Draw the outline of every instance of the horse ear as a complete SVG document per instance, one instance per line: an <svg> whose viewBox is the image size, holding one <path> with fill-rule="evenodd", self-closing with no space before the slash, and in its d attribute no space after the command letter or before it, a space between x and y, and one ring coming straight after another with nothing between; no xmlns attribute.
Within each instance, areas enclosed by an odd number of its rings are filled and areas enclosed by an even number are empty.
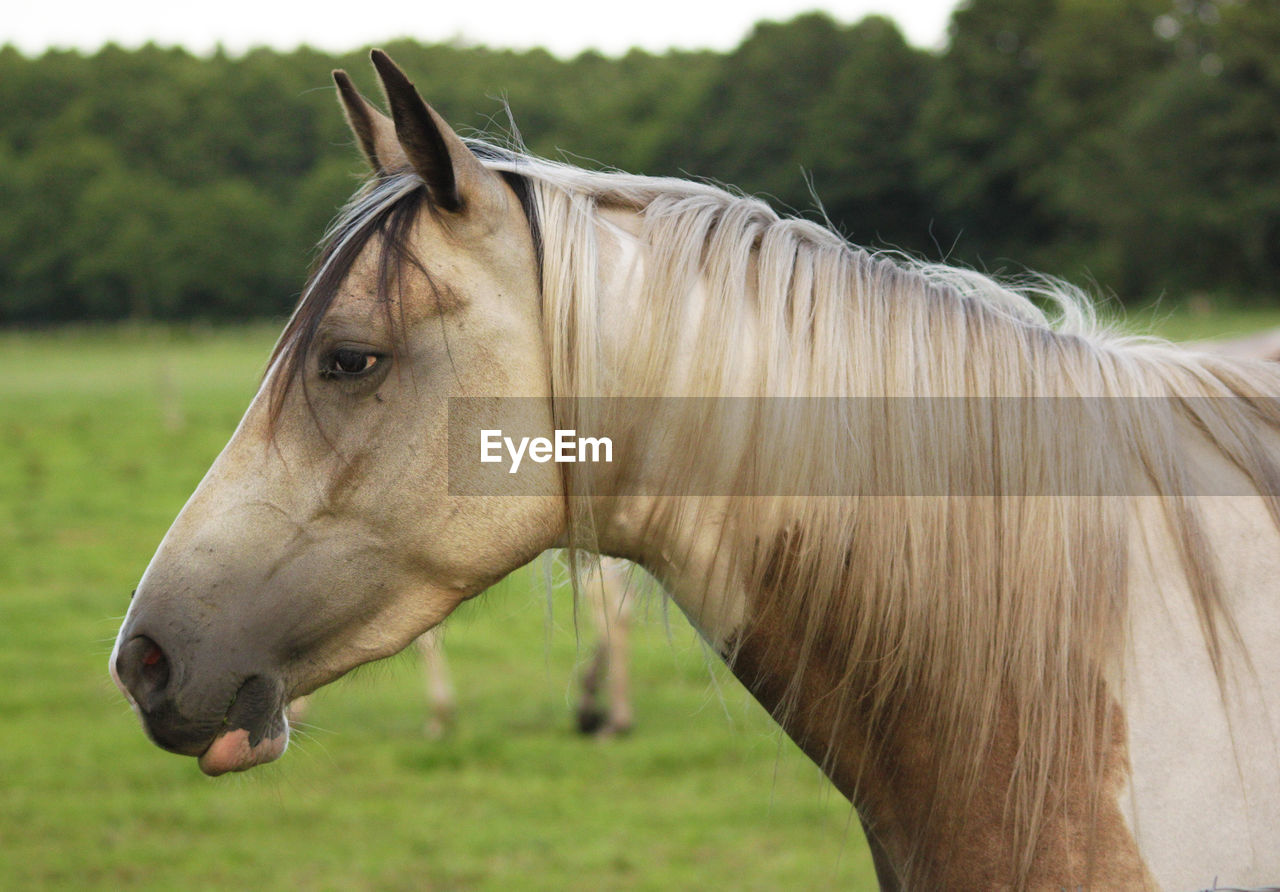
<svg viewBox="0 0 1280 892"><path fill-rule="evenodd" d="M494 178L444 120L423 101L410 81L388 56L380 50L373 50L370 56L378 73L390 107L398 141L413 168L425 180L432 203L442 209L451 212L459 212L471 201L482 198L491 186Z"/></svg>
<svg viewBox="0 0 1280 892"><path fill-rule="evenodd" d="M360 94L345 71L336 70L332 73L348 123L360 146L362 151L375 173L385 173L410 167L410 162L397 138L393 122Z"/></svg>

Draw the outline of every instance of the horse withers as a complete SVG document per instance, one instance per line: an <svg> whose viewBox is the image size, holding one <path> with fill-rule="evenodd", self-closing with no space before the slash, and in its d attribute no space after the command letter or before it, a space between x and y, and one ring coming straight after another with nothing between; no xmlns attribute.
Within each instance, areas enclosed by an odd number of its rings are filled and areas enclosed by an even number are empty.
<svg viewBox="0 0 1280 892"><path fill-rule="evenodd" d="M489 585L548 547L586 548L634 560L653 572L708 642L857 809L885 888L1186 888L1273 883L1280 877L1280 462L1280 371L1269 365L1194 354L1103 330L1085 299L1054 283L1019 293L977 274L857 250L829 231L706 184L581 170L458 138L383 53L373 54L392 114L388 119L335 74L345 113L374 174L339 216L244 420L159 546L121 628L110 666L153 740L217 775L279 758L289 739L284 705L361 664L396 652ZM614 444L610 462L525 461L516 473L480 461L473 443L501 428L547 444L569 430Z"/></svg>

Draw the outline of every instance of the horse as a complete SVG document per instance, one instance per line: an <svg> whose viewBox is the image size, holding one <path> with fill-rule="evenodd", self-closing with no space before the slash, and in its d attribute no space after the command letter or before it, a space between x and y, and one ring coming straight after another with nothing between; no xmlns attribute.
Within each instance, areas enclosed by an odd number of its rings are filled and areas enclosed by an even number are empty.
<svg viewBox="0 0 1280 892"><path fill-rule="evenodd" d="M1258 359L1274 362L1280 362L1280 329L1270 329L1246 335L1204 341L1188 342L1187 346L1193 349L1239 358Z"/></svg>
<svg viewBox="0 0 1280 892"><path fill-rule="evenodd" d="M626 735L633 729L634 715L630 693L629 653L630 629L634 600L631 582L632 568L627 562L607 557L581 563L578 587L599 594L588 599L592 609L587 613L596 639L589 658L578 677L579 695L574 711L578 733L604 738ZM424 735L438 741L448 735L455 725L457 698L440 625L418 636L414 643L421 659L427 717L424 723ZM303 696L290 703L287 718L294 724L303 719L309 710L308 698Z"/></svg>
<svg viewBox="0 0 1280 892"><path fill-rule="evenodd" d="M582 169L456 135L384 52L372 53L390 115L363 97L343 71L333 73L339 99L372 175L330 226L307 284L241 423L156 550L121 626L109 667L154 742L217 775L278 759L289 742L285 704L369 661L394 654L507 573L553 545L626 558L652 572L707 642L857 811L882 888L1186 888L1274 883L1280 871L1280 462L1280 370L1118 334L1098 322L1085 295L1051 279L1004 284L977 273L858 248L813 220L781 217L761 201L705 183ZM571 432L611 444L611 456L558 455ZM486 452L496 430L528 457L518 469Z"/></svg>
<svg viewBox="0 0 1280 892"><path fill-rule="evenodd" d="M575 712L577 730L581 734L607 738L629 734L634 726L634 714L630 693L630 627L635 598L629 596L636 590L633 575L634 568L627 562L616 558L602 557L585 561L576 583L579 590L588 592L589 618L598 637L589 659L579 676L579 696Z"/></svg>

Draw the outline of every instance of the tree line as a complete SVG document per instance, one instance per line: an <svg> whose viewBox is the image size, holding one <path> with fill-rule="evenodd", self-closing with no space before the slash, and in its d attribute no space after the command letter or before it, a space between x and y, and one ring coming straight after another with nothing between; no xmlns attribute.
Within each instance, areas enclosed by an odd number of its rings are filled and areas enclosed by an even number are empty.
<svg viewBox="0 0 1280 892"><path fill-rule="evenodd" d="M970 0L953 14L946 48L933 52L911 47L891 20L876 16L845 26L820 13L758 26L733 52L631 53L616 59L589 52L565 61L540 50L517 52L449 44L394 43L386 46L427 97L461 132L521 139L535 154L643 173L710 178L765 197L785 212L823 216L854 242L994 271L1039 270L1086 282L1128 301L1206 293L1265 301L1280 294L1280 0ZM296 299L315 240L363 173L329 86L329 69L344 66L370 96L377 92L364 51L338 56L307 49L195 56L179 48L107 46L92 54L53 50L33 59L8 46L0 54L0 325L38 324L77 320L235 318L282 315Z"/></svg>

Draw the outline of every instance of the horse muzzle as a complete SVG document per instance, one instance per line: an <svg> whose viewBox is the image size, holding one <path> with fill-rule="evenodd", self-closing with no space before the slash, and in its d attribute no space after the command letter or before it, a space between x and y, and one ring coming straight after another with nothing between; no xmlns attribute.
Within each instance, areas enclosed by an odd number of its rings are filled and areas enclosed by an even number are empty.
<svg viewBox="0 0 1280 892"><path fill-rule="evenodd" d="M285 713L286 700L284 686L278 675L237 673L225 667L208 667L203 674L204 684L193 684L194 675L185 664L175 661L156 639L146 634L134 634L118 645L110 663L110 674L135 709L150 739L162 748L176 754L198 757L201 770L212 776L243 770L271 761L282 755L288 744L289 728Z"/></svg>

